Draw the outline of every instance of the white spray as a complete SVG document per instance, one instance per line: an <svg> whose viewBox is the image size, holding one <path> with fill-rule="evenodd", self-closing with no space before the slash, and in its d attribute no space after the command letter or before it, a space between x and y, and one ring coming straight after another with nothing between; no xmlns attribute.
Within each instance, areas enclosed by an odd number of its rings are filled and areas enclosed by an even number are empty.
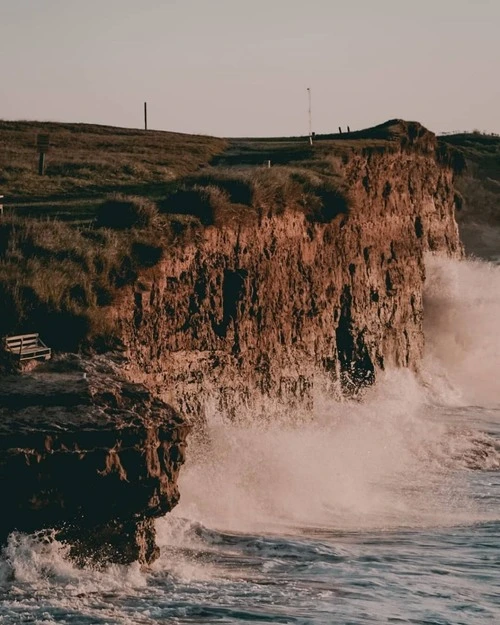
<svg viewBox="0 0 500 625"><path fill-rule="evenodd" d="M182 500L174 515L186 517L212 527L236 531L294 531L301 527L325 527L342 530L420 526L472 521L478 518L464 479L456 467L473 465L476 448L492 445L484 466L496 467L499 455L489 439L476 435L462 423L450 424L449 415L442 405L475 402L500 403L500 394L496 379L500 361L500 334L496 330L500 309L500 268L484 263L429 257L425 299L426 354L420 382L407 371L385 372L361 402L335 402L324 396L317 399L313 415L295 415L288 419L270 414L265 423L243 414L237 423L231 423L215 411L210 416L208 426L209 445L192 445L180 482Z"/></svg>

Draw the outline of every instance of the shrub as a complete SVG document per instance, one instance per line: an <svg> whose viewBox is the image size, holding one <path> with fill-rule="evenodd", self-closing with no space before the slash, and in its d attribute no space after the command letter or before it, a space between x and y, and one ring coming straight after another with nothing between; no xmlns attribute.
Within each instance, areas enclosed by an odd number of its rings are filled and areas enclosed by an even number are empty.
<svg viewBox="0 0 500 625"><path fill-rule="evenodd" d="M105 201L98 209L96 216L96 225L99 227L105 227L113 229L129 229L135 227L146 227L154 224L158 214L156 206L154 203L144 198L117 195Z"/></svg>
<svg viewBox="0 0 500 625"><path fill-rule="evenodd" d="M328 223L341 214L347 214L349 211L349 199L345 190L338 184L336 180L320 176L312 176L300 173L292 175L294 179L302 184L302 196L301 203L306 213L308 220L312 222Z"/></svg>
<svg viewBox="0 0 500 625"><path fill-rule="evenodd" d="M164 213L183 215L191 215L199 219L203 225L214 225L216 217L216 212L228 204L228 197L222 190L213 185L205 186L195 184L193 187L183 185L158 204L160 209Z"/></svg>
<svg viewBox="0 0 500 625"><path fill-rule="evenodd" d="M196 185L206 187L217 187L227 195L231 203L236 204L241 204L247 206L251 206L253 202L254 191L252 181L241 172L233 172L229 171L206 173L193 179Z"/></svg>

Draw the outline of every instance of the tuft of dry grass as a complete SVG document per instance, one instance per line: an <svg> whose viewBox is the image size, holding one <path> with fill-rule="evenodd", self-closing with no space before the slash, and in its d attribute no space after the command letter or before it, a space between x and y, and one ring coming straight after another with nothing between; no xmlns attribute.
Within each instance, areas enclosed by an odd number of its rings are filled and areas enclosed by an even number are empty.
<svg viewBox="0 0 500 625"><path fill-rule="evenodd" d="M184 179L180 185L158 203L161 213L189 215L200 220L203 225L220 225L236 222L243 223L281 213L286 209L299 210L305 213L309 221L325 223L330 221L340 214L346 214L349 209L349 197L339 178L332 175L326 175L301 168L284 167L232 169L207 168L199 176L193 175Z"/></svg>
<svg viewBox="0 0 500 625"><path fill-rule="evenodd" d="M154 226L159 214L155 204L146 198L125 196L120 194L116 194L101 204L97 211L96 218L96 226L101 228L124 229L149 227Z"/></svg>
<svg viewBox="0 0 500 625"><path fill-rule="evenodd" d="M0 297L3 303L3 313L0 317L0 336L16 333L38 331L55 349L73 350L83 345L108 346L117 341L104 308L113 303L120 288L135 281L141 269L154 266L162 258L164 246L169 239L169 224L148 223L125 230L77 228L56 220L42 220L9 216L0 221Z"/></svg>

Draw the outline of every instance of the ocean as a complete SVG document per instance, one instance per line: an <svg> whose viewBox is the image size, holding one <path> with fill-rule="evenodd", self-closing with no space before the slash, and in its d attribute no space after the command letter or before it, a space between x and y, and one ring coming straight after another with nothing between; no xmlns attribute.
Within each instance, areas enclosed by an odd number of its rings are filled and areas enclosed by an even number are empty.
<svg viewBox="0 0 500 625"><path fill-rule="evenodd" d="M0 624L79 625L180 623L274 623L304 625L334 624L351 625L402 623L434 625L468 625L500 623L500 335L500 265L428 257L425 302L426 350L421 372L387 371L359 399L339 402L318 389L312 414L283 414L273 406L257 419L250 410L231 423L211 407L204 441L193 437L180 481L181 503L172 513L156 522L162 557L147 571L136 565L78 569L67 559L65 547L56 541L38 540L36 536L12 534L0 558Z"/></svg>

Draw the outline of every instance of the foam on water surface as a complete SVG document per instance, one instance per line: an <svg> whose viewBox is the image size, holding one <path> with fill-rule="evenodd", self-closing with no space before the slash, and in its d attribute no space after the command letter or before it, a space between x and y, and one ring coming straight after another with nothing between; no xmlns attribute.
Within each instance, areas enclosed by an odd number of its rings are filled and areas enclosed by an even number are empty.
<svg viewBox="0 0 500 625"><path fill-rule="evenodd" d="M231 623L355 623L418 622L480 624L500 621L498 541L500 537L500 475L495 466L495 443L500 437L500 392L496 377L500 362L500 268L475 261L462 262L432 257L428 259L425 304L426 351L423 369L417 376L405 371L386 371L360 401L336 402L318 391L313 415L293 414L287 420L270 405L267 420L255 420L250 412L233 422L212 410L204 443L191 441L188 461L180 476L181 504L157 524L162 556L147 572L137 566L77 569L67 558L66 548L45 534L37 536L12 534L0 560L0 623L74 624ZM490 456L480 453L490 444ZM475 461L482 471L470 471Z"/></svg>

